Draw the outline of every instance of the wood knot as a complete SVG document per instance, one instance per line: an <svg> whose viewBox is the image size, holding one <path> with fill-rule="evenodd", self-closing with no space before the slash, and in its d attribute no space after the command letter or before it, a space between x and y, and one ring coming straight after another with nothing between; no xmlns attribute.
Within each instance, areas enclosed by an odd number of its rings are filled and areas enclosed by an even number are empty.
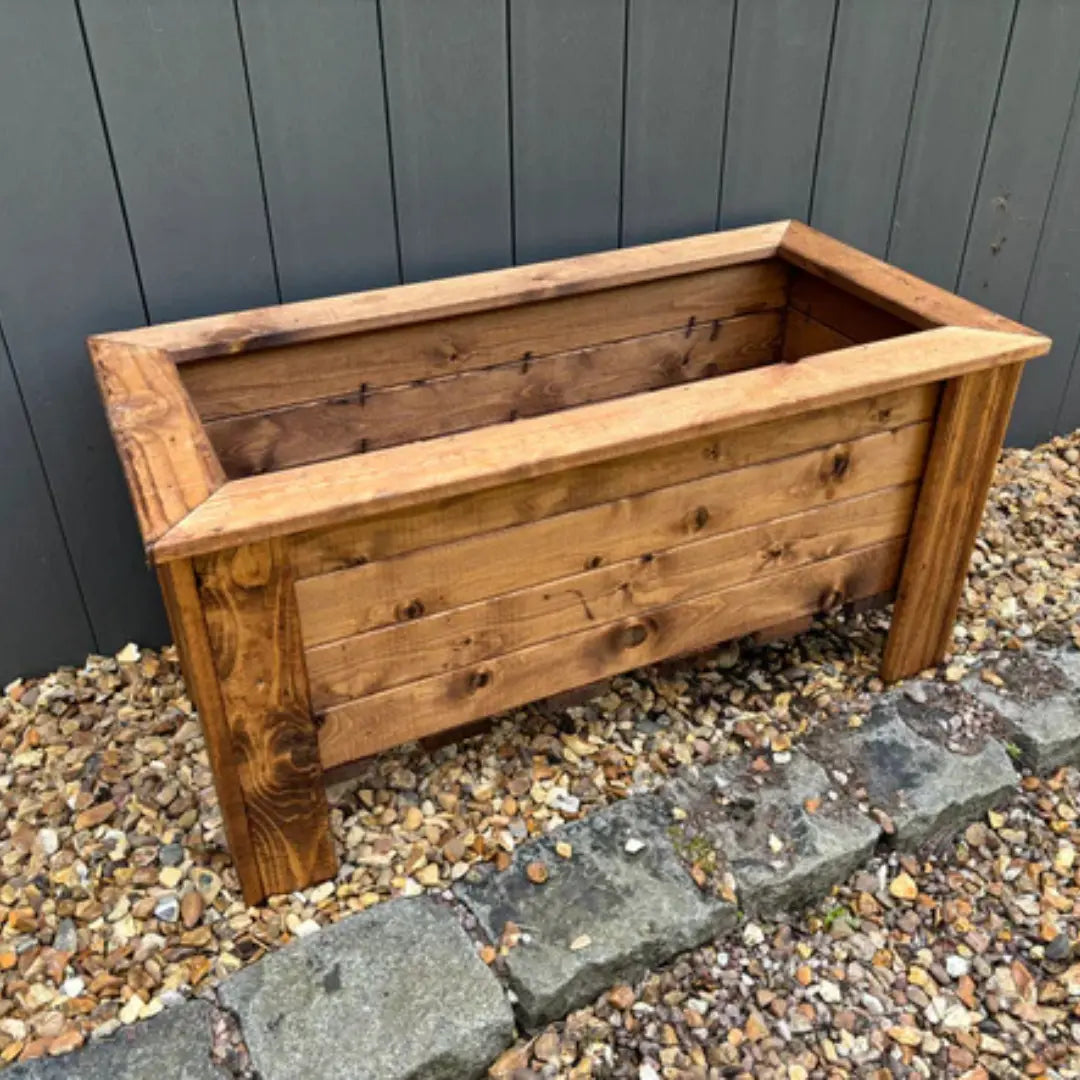
<svg viewBox="0 0 1080 1080"><path fill-rule="evenodd" d="M632 648L640 645L645 641L648 636L648 631L646 626L641 623L635 623L625 627L620 631L619 638L619 648Z"/></svg>
<svg viewBox="0 0 1080 1080"><path fill-rule="evenodd" d="M710 519L710 513L707 507L700 506L693 511L691 518L692 525L694 529L699 531L707 525Z"/></svg>
<svg viewBox="0 0 1080 1080"><path fill-rule="evenodd" d="M400 620L414 620L422 617L425 613L425 606L420 599L414 599L399 609L398 616Z"/></svg>
<svg viewBox="0 0 1080 1080"><path fill-rule="evenodd" d="M593 555L586 560L585 565L585 570L592 570L601 567L604 561L602 555Z"/></svg>
<svg viewBox="0 0 1080 1080"><path fill-rule="evenodd" d="M476 692L485 688L491 683L492 677L491 672L484 669L480 669L470 673L468 677L468 688L470 692Z"/></svg>
<svg viewBox="0 0 1080 1080"><path fill-rule="evenodd" d="M833 479L838 480L843 479L850 469L851 461L850 450L844 449L834 453L831 460L830 469L830 475Z"/></svg>

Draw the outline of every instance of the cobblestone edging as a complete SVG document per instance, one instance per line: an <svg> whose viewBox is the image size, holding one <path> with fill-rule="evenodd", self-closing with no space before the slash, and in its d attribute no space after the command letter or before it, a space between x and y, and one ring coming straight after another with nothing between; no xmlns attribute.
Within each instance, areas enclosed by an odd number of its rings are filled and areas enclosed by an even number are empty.
<svg viewBox="0 0 1080 1080"><path fill-rule="evenodd" d="M251 1074L270 1080L316 1075L325 1080L460 1080L479 1076L515 1038L515 1023L528 1032L593 1000L600 993L735 927L741 911L774 914L820 895L858 868L881 842L909 850L953 833L1014 792L1020 767L1042 772L1080 761L1080 654L1071 650L998 659L990 682L974 676L958 688L918 682L883 695L863 724L819 731L793 751L688 771L655 793L637 795L518 848L506 872L474 871L443 902L427 898L389 901L297 942L233 976L217 989L217 1004L239 1024L251 1059L221 1051L212 1003L192 1000L66 1057L29 1062L6 1071L11 1080L213 1080Z"/></svg>

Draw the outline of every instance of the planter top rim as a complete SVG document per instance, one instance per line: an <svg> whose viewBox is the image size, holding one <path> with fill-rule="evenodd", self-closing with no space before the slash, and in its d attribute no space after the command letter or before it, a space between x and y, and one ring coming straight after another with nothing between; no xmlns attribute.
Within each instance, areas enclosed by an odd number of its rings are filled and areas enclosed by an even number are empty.
<svg viewBox="0 0 1080 1080"><path fill-rule="evenodd" d="M1042 355L1051 347L1049 339L793 220L549 262L90 337L90 350L148 554L158 564L244 543L367 517L651 448L670 439L707 435ZM178 364L497 309L777 258L892 313L922 332L723 377L726 393L717 396L712 379L650 392L650 427L643 431L633 398L603 401L520 421L228 481L179 375Z"/></svg>

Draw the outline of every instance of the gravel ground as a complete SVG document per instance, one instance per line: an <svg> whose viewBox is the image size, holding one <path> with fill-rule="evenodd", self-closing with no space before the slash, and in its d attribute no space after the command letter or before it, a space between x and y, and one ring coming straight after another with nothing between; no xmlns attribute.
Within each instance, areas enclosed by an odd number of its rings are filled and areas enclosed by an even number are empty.
<svg viewBox="0 0 1080 1080"><path fill-rule="evenodd" d="M520 841L661 780L688 762L703 763L751 748L785 749L824 718L844 713L856 724L881 686L875 671L887 622L882 613L831 618L790 643L727 645L694 660L635 672L583 707L534 706L501 720L486 733L430 754L413 747L386 754L331 791L333 822L344 864L337 880L248 910L228 860L203 743L171 649L156 653L130 646L117 655L9 685L0 699L0 802L6 819L0 840L0 1062L61 1053L203 990L275 946L391 896L443 889L480 859L502 864ZM762 925L726 957L706 950L646 984L617 1024L604 1004L548 1037L527 1052L596 1043L594 1075L695 1075L693 1067L737 1074L746 1053L768 1060L784 1032L817 1063L799 1065L785 1048L786 1077L828 1066L831 1045L841 1066L919 1069L926 1076L991 1053L979 1040L996 1039L1027 1068L1080 1043L1071 1025L1069 982L1032 953L1055 919L1066 938L1077 938L1075 878L1053 860L1075 842L1076 778L1069 775L1028 791L1007 822L940 859L905 867L920 893L912 902L889 892L899 866L875 868L813 914L785 929ZM1080 434L1031 452L1009 451L1001 464L962 606L956 653L937 676L958 682L978 656L1021 646L1027 639L1080 642ZM927 1018L926 1007L964 992L985 1015L967 1036ZM968 964L973 994L944 968L953 952ZM549 1074L590 1075L587 1064L545 1064ZM693 1045L725 1059L693 1066ZM880 1017L862 996L881 997ZM879 1055L872 1066L860 1038Z"/></svg>

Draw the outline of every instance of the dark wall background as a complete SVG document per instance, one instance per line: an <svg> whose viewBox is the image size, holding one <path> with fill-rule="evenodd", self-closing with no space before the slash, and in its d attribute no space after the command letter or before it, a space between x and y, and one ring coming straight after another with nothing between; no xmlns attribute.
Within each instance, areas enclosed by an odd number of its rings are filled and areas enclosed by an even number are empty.
<svg viewBox="0 0 1080 1080"><path fill-rule="evenodd" d="M82 343L87 333L558 256L783 217L798 217L1054 336L1054 352L1025 376L1009 440L1027 445L1080 425L1080 117L1080 3L1073 0L54 0L4 0L0 16L0 680L82 660L86 652L168 639L155 584L145 565Z"/></svg>

